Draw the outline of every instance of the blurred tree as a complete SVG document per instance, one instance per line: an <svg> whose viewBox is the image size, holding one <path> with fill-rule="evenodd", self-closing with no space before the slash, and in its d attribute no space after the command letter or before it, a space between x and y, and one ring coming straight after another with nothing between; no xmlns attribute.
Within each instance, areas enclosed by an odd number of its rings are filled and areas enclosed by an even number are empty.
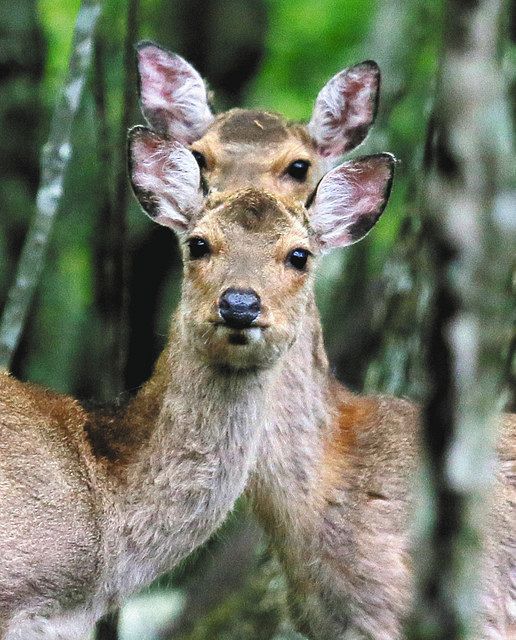
<svg viewBox="0 0 516 640"><path fill-rule="evenodd" d="M493 579L480 564L480 553L495 481L493 470L505 369L504 362L511 333L511 301L508 283L514 258L516 193L514 186L513 137L506 83L501 67L504 5L503 0L447 0L445 7L444 40L434 112L429 128L425 167L424 230L432 255L431 270L435 290L431 299L426 361L430 384L424 407L424 441L427 458L425 477L426 511L421 512L424 529L419 543L426 553L416 555L416 565L419 569L419 600L411 621L409 637L419 640L467 640L480 632L474 618L480 571L485 579ZM492 619L489 627L504 635L504 622Z"/></svg>
<svg viewBox="0 0 516 640"><path fill-rule="evenodd" d="M0 310L4 305L8 286L12 280L16 263L26 231L28 222L34 210L34 202L39 176L39 163L38 159L41 139L41 129L47 114L40 98L40 83L43 73L45 46L42 31L38 23L35 3L31 0L20 0L16 12L12 10L12 2L1 0L0 5L0 123L0 174L3 178L0 182L0 262L3 267L0 271ZM19 372L17 361L12 369Z"/></svg>
<svg viewBox="0 0 516 640"><path fill-rule="evenodd" d="M359 149L360 155L382 149L394 153L398 160L394 189L386 216L394 218L381 239L371 236L350 249L343 265L340 287L345 293L333 296L331 300L335 318L340 318L339 329L328 334L329 349L340 377L354 388L420 397L424 389L421 361L421 331L428 294L424 241L419 215L418 189L422 175L422 156L428 107L435 73L439 44L435 35L440 23L440 2L430 4L416 1L407 5L391 0L381 0L370 33L364 44L364 54L379 62L382 72L382 84L379 111L376 126L365 144ZM337 327L337 323L329 321L328 327ZM376 264L385 264L380 273ZM382 240L384 250L379 254Z"/></svg>
<svg viewBox="0 0 516 640"><path fill-rule="evenodd" d="M99 31L95 41L95 59L93 87L97 125L98 154L104 169L102 177L102 201L98 223L96 263L96 299L104 336L103 360L111 365L101 369L97 399L106 402L111 402L125 390L125 372L127 361L129 326L129 302L127 260L128 237L127 218L130 191L127 176L126 143L127 131L133 119L136 102L135 86L136 82L135 58L133 48L137 38L139 10L139 0L130 0L125 11L126 22L123 47L122 106L118 125L112 133L108 117L108 96L106 79L104 33Z"/></svg>
<svg viewBox="0 0 516 640"><path fill-rule="evenodd" d="M83 0L77 17L68 72L55 108L48 140L41 152L41 176L36 198L36 210L29 229L18 264L16 277L10 289L0 322L0 366L6 370L10 368L14 354L19 343L26 319L44 264L48 245L57 211L62 199L64 179L72 151L70 139L73 123L80 103L91 56L93 34L101 5L94 0Z"/></svg>

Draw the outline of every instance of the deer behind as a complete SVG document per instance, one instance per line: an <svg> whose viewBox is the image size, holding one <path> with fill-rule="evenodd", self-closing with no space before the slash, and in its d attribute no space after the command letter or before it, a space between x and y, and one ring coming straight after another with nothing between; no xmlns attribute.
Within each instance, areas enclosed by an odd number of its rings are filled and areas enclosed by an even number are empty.
<svg viewBox="0 0 516 640"><path fill-rule="evenodd" d="M265 426L256 467L251 473L248 492L257 514L272 538L289 579L291 611L300 631L317 640L351 638L400 639L403 620L409 609L413 590L410 551L412 541L411 520L415 497L413 482L419 459L419 410L407 401L386 397L358 397L338 385L329 374L316 310L311 296L307 306L311 314L284 362L271 402L275 419ZM313 202L314 187L331 160L354 147L365 137L375 115L379 82L378 68L370 61L339 73L320 91L309 126L288 122L276 114L238 109L213 117L206 100L206 91L198 74L182 59L146 42L138 49L142 109L149 122L157 128L153 145L164 152L174 137L189 145L200 167L204 194L209 198L251 185L308 206L311 233L318 237L318 250L327 250L359 239L382 210L377 204L388 196L390 181L379 172L380 157L345 164L350 180L341 182L333 172L323 180ZM510 621L514 598L514 514L511 510L511 469L514 459L514 417L507 418L500 445L501 466L496 479L485 539L477 635L478 639L511 639ZM136 185L142 201L159 217L163 200L147 175L148 190ZM356 216L359 201L364 215Z"/></svg>

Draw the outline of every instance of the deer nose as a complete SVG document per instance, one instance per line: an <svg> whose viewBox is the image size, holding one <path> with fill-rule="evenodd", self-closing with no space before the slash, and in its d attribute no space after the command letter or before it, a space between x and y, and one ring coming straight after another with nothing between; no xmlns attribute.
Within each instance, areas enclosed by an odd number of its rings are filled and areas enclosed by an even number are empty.
<svg viewBox="0 0 516 640"><path fill-rule="evenodd" d="M249 327L259 315L261 306L260 298L254 290L250 289L240 289L228 288L222 294L219 300L219 313L227 326L239 329Z"/></svg>

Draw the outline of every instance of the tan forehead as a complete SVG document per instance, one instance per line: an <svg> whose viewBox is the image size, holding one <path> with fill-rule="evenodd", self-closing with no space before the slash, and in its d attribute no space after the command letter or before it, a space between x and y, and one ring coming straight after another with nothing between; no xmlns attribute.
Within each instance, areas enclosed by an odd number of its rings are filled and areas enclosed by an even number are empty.
<svg viewBox="0 0 516 640"><path fill-rule="evenodd" d="M218 116L208 130L205 136L200 141L214 146L239 145L281 146L295 142L303 144L309 150L314 149L314 144L303 125L289 122L279 114L258 110L233 109Z"/></svg>
<svg viewBox="0 0 516 640"><path fill-rule="evenodd" d="M265 192L251 189L247 189L233 194L220 193L208 199L206 209L195 222L195 227L216 230L224 235L230 233L245 233L258 234L276 239L282 236L293 236L299 238L308 236L308 222L305 210L294 202L287 199L280 199Z"/></svg>

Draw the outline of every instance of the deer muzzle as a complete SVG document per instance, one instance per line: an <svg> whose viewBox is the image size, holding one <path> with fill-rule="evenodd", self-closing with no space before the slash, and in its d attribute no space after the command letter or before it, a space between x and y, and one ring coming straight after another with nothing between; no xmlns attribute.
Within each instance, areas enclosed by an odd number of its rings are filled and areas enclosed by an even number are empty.
<svg viewBox="0 0 516 640"><path fill-rule="evenodd" d="M253 289L242 289L228 288L222 294L219 299L218 308L219 314L227 327L237 329L245 329L251 327L260 314L261 306L260 296Z"/></svg>

